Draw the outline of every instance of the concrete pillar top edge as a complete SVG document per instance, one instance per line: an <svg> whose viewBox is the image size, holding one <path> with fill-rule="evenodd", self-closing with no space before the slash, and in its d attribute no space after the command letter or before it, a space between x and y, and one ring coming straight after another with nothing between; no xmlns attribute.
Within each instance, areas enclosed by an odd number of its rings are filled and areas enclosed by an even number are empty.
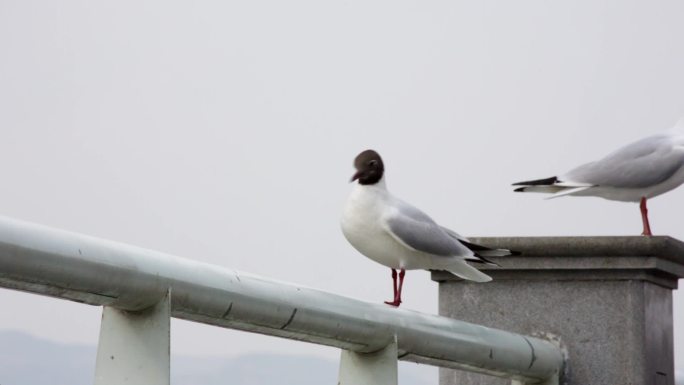
<svg viewBox="0 0 684 385"><path fill-rule="evenodd" d="M582 237L472 237L469 241L493 248L504 248L516 251L521 254L506 257L488 258L498 263L500 267L474 264L477 268L483 270L494 279L547 280L638 280L649 281L668 288L677 288L677 280L684 277L684 242L668 236L614 236ZM461 279L446 272L436 271L432 273L432 280L440 282Z"/></svg>

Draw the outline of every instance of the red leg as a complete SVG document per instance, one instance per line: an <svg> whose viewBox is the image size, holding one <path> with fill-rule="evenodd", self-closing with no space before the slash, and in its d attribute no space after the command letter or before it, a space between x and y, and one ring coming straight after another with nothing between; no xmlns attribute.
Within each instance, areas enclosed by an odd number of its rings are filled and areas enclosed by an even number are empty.
<svg viewBox="0 0 684 385"><path fill-rule="evenodd" d="M394 269L392 269L393 288L393 298L396 298L397 294L397 271Z"/></svg>
<svg viewBox="0 0 684 385"><path fill-rule="evenodd" d="M395 297L396 306L398 307L401 303L401 295L405 273L405 269L401 269L399 275L399 280L398 293L396 299Z"/></svg>
<svg viewBox="0 0 684 385"><path fill-rule="evenodd" d="M640 203L640 209L642 217L643 226L643 230L642 235L647 236L652 236L652 233L650 227L648 216L647 202L647 198L643 197L642 196Z"/></svg>
<svg viewBox="0 0 684 385"><path fill-rule="evenodd" d="M393 292L394 298L392 302L388 301L385 301L386 304L389 304L395 306L397 295L397 272L395 269L391 269L392 273L393 285Z"/></svg>
<svg viewBox="0 0 684 385"><path fill-rule="evenodd" d="M397 287L396 283L396 279L397 275L396 270L392 269L392 275L395 286L395 294L393 302L386 301L385 303L392 306L399 307L401 303L401 294L405 273L405 269L401 269L399 275L399 283Z"/></svg>

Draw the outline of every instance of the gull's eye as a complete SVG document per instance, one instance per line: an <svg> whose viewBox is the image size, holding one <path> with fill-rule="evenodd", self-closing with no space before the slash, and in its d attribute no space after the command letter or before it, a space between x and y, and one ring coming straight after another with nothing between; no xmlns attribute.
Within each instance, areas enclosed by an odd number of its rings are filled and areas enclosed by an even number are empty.
<svg viewBox="0 0 684 385"><path fill-rule="evenodd" d="M368 163L368 165L374 167L376 166L378 162L375 160L370 160Z"/></svg>

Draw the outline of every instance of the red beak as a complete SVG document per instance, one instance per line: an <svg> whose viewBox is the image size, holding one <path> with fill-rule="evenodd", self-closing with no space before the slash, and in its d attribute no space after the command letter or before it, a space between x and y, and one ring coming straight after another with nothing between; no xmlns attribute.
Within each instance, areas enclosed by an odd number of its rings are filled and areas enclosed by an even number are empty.
<svg viewBox="0 0 684 385"><path fill-rule="evenodd" d="M355 180L359 179L362 173L361 171L357 171L352 177L350 180L350 183L355 181Z"/></svg>

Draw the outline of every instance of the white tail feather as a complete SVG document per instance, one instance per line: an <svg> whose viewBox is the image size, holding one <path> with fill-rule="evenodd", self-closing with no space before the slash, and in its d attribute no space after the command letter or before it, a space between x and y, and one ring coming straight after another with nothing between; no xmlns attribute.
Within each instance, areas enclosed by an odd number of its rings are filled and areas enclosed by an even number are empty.
<svg viewBox="0 0 684 385"><path fill-rule="evenodd" d="M445 268L444 269L461 278L477 282L488 282L492 280L492 278L473 267L463 261L458 262Z"/></svg>
<svg viewBox="0 0 684 385"><path fill-rule="evenodd" d="M554 184L556 186L568 188L583 187L591 187L595 186L589 183L575 182L558 182Z"/></svg>
<svg viewBox="0 0 684 385"><path fill-rule="evenodd" d="M522 192L543 193L555 193L560 191L564 189L561 187L556 186L552 185L540 185L538 186L525 186L520 190L518 191Z"/></svg>
<svg viewBox="0 0 684 385"><path fill-rule="evenodd" d="M583 191L592 187L593 186L581 186L583 187L566 188L544 199L553 199L573 194L579 192Z"/></svg>

